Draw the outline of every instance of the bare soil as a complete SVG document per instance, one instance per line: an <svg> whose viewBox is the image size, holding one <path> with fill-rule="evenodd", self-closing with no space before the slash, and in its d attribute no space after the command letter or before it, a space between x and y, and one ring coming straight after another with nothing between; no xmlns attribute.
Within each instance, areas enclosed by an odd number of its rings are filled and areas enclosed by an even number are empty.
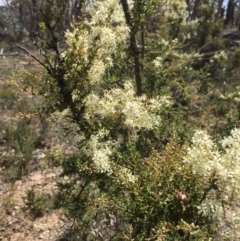
<svg viewBox="0 0 240 241"><path fill-rule="evenodd" d="M54 194L56 191L56 183L59 179L61 171L61 167L49 167L45 169L41 167L46 158L49 153L54 153L57 151L62 150L71 152L72 148L69 144L61 142L58 138L54 136L50 133L46 132L45 134L43 147L39 148L35 148L33 158L30 162L31 166L26 174L20 180L9 182L6 181L6 170L4 167L0 167L0 241L34 241L41 240L45 241L54 240L58 240L64 233L70 224L64 218L60 210L51 211L43 216L37 218L33 218L30 212L25 210L26 206L25 201L27 190L32 190L38 194L45 193ZM6 84L7 76L18 71L23 67L33 70L37 70L39 67L29 56L22 54L15 56L0 56L0 89ZM3 123L14 123L18 120L13 114L13 112L5 107L3 102L0 102L0 121ZM9 154L4 140L0 140L0 163L3 156ZM37 122L34 123L37 132L39 131L41 123Z"/></svg>

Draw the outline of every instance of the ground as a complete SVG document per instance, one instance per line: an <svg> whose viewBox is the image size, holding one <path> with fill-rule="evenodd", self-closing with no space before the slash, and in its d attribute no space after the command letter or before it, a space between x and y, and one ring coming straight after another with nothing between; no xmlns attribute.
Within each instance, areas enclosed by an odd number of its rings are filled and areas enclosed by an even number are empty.
<svg viewBox="0 0 240 241"><path fill-rule="evenodd" d="M19 179L9 181L6 174L7 170L6 165L0 165L0 240L5 241L20 241L24 240L33 241L41 240L45 241L52 240L57 240L63 235L65 231L71 223L65 220L60 210L48 211L44 209L44 216L35 218L30 211L26 211L26 192L30 190L34 191L37 195L46 194L54 195L56 188L56 183L62 170L58 165L45 167L47 160L46 156L50 153L55 153L62 149L71 151L71 146L62 142L52 134L45 130L44 137L41 141L42 145L34 147L32 160L29 163L28 171ZM21 54L9 57L7 52L5 56L0 56L0 91L9 98L11 98L3 87L7 85L7 76L19 70L23 67L34 69L40 68L32 60L29 56ZM0 117L1 126L17 123L18 119L14 110L15 102L10 110L7 105L10 104L1 98L0 103ZM5 130L2 126L0 129L0 163L12 152L12 157L17 159L17 155L13 150L9 150L12 145L8 145L9 140L6 140ZM42 122L34 121L29 125L33 125L35 135L43 130ZM19 168L17 165L15 168Z"/></svg>

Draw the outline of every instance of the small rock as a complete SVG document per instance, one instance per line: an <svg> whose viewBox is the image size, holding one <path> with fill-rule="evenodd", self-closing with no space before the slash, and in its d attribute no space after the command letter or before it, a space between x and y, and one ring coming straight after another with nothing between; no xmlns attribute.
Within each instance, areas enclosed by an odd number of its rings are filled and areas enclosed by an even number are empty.
<svg viewBox="0 0 240 241"><path fill-rule="evenodd" d="M39 237L39 239L44 239L44 238L43 234L40 234Z"/></svg>
<svg viewBox="0 0 240 241"><path fill-rule="evenodd" d="M11 221L9 221L8 224L10 226L14 223Z"/></svg>

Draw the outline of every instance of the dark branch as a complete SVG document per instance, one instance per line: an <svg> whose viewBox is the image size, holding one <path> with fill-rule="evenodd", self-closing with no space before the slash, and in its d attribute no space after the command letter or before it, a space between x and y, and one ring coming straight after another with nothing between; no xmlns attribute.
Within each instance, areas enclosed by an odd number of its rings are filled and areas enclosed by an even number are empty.
<svg viewBox="0 0 240 241"><path fill-rule="evenodd" d="M136 34L134 30L133 29L132 19L131 18L129 6L127 0L121 0L121 2L125 17L127 23L131 30L130 35L130 48L132 56L133 56L134 62L135 77L137 89L137 95L141 95L142 93L142 85L141 68L141 64L139 58L139 50L137 46Z"/></svg>
<svg viewBox="0 0 240 241"><path fill-rule="evenodd" d="M131 30L130 37L130 48L134 61L134 67L135 77L137 89L137 95L141 95L142 93L142 85L141 68L141 64L139 58L139 51L137 45L137 41L135 33L133 29L131 16L130 11L127 0L121 0L121 2L127 25L129 26Z"/></svg>
<svg viewBox="0 0 240 241"><path fill-rule="evenodd" d="M50 68L47 66L34 55L31 53L25 48L19 45L16 46L25 52L35 60L42 66L50 73L52 72Z"/></svg>

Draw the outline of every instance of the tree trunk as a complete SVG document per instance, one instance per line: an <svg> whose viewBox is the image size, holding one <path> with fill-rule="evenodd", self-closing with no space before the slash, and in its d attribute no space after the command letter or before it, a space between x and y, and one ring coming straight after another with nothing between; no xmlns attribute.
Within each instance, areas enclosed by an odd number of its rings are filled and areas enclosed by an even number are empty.
<svg viewBox="0 0 240 241"><path fill-rule="evenodd" d="M38 14L37 8L38 8L36 0L31 0L32 5L31 20L31 29L29 29L29 32L38 31L39 31L39 28L38 21L39 23Z"/></svg>
<svg viewBox="0 0 240 241"><path fill-rule="evenodd" d="M196 0L194 5L191 17L191 20L195 20L197 17L198 8L200 4L201 0Z"/></svg>
<svg viewBox="0 0 240 241"><path fill-rule="evenodd" d="M229 0L227 8L226 18L225 19L224 24L227 25L228 25L230 22L232 26L234 22L234 0Z"/></svg>
<svg viewBox="0 0 240 241"><path fill-rule="evenodd" d="M141 70L141 66L139 58L139 50L137 46L136 37L136 33L130 28L132 28L132 24L129 6L127 0L121 0L121 2L123 9L126 21L131 30L130 35L130 48L132 56L134 61L134 65L135 77L137 89L137 95L141 95L142 93L142 83Z"/></svg>
<svg viewBox="0 0 240 241"><path fill-rule="evenodd" d="M216 20L222 17L223 13L222 15L222 8L223 10L222 5L224 0L219 0L218 2L217 11L215 15L215 20Z"/></svg>

